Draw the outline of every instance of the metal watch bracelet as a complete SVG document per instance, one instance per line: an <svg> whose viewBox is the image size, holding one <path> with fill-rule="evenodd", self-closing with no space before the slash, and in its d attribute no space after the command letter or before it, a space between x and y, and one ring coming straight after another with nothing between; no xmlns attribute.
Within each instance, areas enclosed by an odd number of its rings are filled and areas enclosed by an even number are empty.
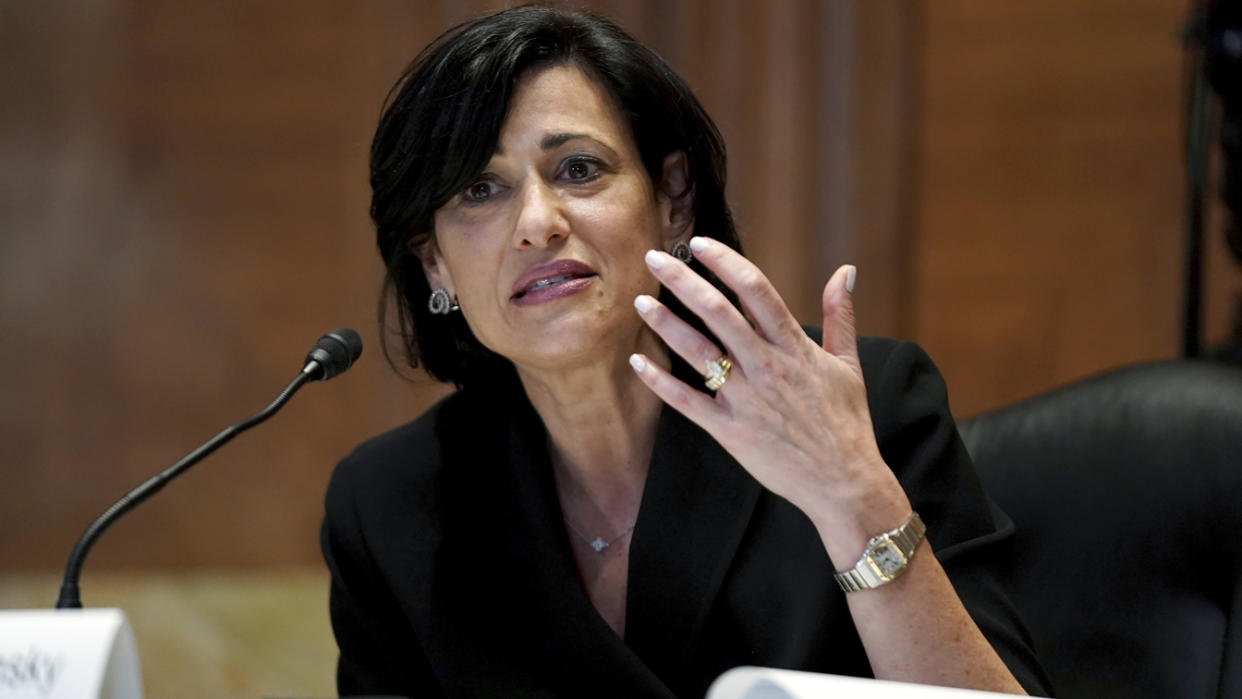
<svg viewBox="0 0 1242 699"><path fill-rule="evenodd" d="M926 528L916 511L899 527L871 538L862 556L852 569L835 574L834 578L843 591L850 592L879 587L893 581L904 572L926 532Z"/></svg>

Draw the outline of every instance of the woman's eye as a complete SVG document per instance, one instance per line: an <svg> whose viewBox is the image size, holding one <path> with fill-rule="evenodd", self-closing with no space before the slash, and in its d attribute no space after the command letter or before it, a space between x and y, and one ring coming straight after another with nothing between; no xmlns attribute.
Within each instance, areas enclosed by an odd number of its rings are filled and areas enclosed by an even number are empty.
<svg viewBox="0 0 1242 699"><path fill-rule="evenodd" d="M566 178L572 181L587 181L595 178L599 173L599 164L593 160L581 159L577 159L568 162L563 171Z"/></svg>
<svg viewBox="0 0 1242 699"><path fill-rule="evenodd" d="M462 195L464 200L471 203L477 203L485 201L491 197L496 191L496 187L495 183L489 180L479 180L467 186Z"/></svg>

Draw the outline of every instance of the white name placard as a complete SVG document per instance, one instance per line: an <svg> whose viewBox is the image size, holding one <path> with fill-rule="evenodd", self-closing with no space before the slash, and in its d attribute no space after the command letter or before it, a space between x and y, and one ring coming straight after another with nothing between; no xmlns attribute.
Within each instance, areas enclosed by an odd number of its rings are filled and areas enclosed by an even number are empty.
<svg viewBox="0 0 1242 699"><path fill-rule="evenodd" d="M142 682L133 634L124 614L118 609L65 609L0 611L0 698L10 699L142 699Z"/></svg>
<svg viewBox="0 0 1242 699"><path fill-rule="evenodd" d="M850 677L758 667L740 667L727 671L715 680L709 689L706 699L820 699L828 697L866 697L870 699L984 699L988 697L1000 698L1010 696L997 693Z"/></svg>

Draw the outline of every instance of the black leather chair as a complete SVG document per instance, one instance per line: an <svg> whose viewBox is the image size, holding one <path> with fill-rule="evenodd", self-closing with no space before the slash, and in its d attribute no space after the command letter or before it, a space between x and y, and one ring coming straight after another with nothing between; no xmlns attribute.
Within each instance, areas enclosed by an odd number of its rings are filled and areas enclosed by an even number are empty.
<svg viewBox="0 0 1242 699"><path fill-rule="evenodd" d="M988 492L1019 527L1008 583L1059 697L1242 697L1242 370L1229 365L1187 361L1170 361L1133 366L1094 376L1029 400L963 421L959 426Z"/></svg>

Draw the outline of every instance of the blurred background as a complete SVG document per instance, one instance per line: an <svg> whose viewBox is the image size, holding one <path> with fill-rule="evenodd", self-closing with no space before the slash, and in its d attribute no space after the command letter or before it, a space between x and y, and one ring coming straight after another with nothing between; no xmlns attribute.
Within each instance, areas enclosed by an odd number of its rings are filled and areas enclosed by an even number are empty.
<svg viewBox="0 0 1242 699"><path fill-rule="evenodd" d="M86 606L121 606L134 624L150 696L328 696L335 662L317 537L324 489L333 464L360 440L414 418L448 390L411 371L398 376L382 359L376 313L382 273L368 216L367 152L385 93L417 51L452 23L511 2L439 0L288 1L6 0L0 8L0 367L0 608L51 607L67 553L88 523L121 494L231 423L263 407L292 376L315 338L338 325L358 328L368 346L359 365L340 380L308 386L281 414L202 464L108 532L91 554L81 583ZM1184 191L1182 149L1186 62L1180 38L1188 0L908 0L599 0L574 4L603 11L661 53L689 81L730 145L730 194L748 253L771 277L800 320L818 325L818 290L837 264L857 263L860 331L915 340L928 350L947 378L955 414L968 416L1110 367L1180 353ZM1224 249L1220 205L1208 209L1203 334L1209 346L1228 337L1242 277Z"/></svg>

